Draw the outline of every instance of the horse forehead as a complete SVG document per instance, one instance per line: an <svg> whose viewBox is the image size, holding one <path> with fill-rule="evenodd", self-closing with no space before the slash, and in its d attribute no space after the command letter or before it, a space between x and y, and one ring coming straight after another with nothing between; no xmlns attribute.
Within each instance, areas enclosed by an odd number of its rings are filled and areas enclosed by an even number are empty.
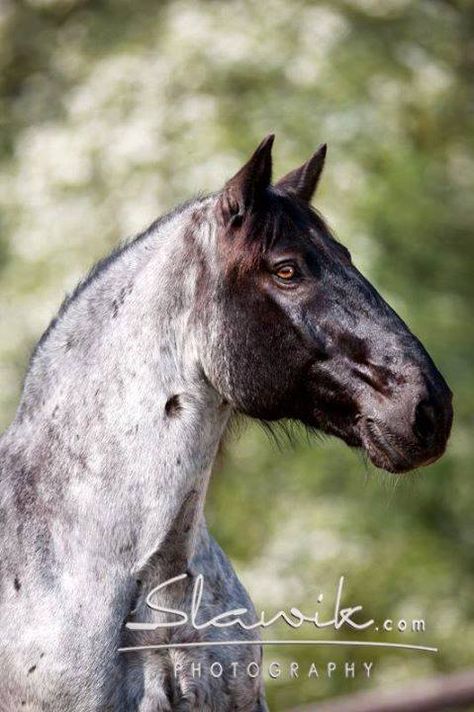
<svg viewBox="0 0 474 712"><path fill-rule="evenodd" d="M276 252L293 251L301 253L306 258L319 260L323 259L327 264L347 262L350 257L348 251L332 236L327 228L319 225L318 223L307 223L303 225L294 224L292 227L287 227L275 235L275 239L271 246L271 250Z"/></svg>
<svg viewBox="0 0 474 712"><path fill-rule="evenodd" d="M279 214L274 226L271 248L280 250L291 249L308 253L314 256L321 254L333 259L340 257L345 248L338 243L331 233L329 228L320 214L308 206L303 205L286 197L277 196Z"/></svg>

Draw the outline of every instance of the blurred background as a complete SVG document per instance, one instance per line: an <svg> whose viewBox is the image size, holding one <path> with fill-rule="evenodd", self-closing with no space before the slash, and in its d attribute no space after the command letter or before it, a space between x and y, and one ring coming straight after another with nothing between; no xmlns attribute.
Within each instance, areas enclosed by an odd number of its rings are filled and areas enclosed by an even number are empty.
<svg viewBox="0 0 474 712"><path fill-rule="evenodd" d="M64 297L93 262L120 241L145 227L159 214L196 193L218 189L269 131L276 131L275 176L280 175L305 160L322 140L330 144L327 165L316 203L361 268L426 345L455 393L455 424L448 453L438 464L402 479L376 472L357 454L336 440L311 441L296 432L292 444L274 441L255 423L229 440L214 477L207 508L211 530L232 560L257 605L270 612L294 605L313 612L320 591L332 600L339 576L346 576L345 603L363 603L366 614L377 619L425 619L425 633L393 632L384 639L439 647L439 654L333 648L266 648L266 662L279 661L282 675L266 685L272 710L364 689L393 687L414 679L474 666L474 568L473 403L474 395L472 306L474 241L474 4L468 0L335 0L331 2L219 0L4 0L0 1L0 422L5 427L14 413L29 353ZM356 661L356 679L345 679L340 670L327 679L326 662ZM299 661L302 671L298 680L289 679L288 661ZM371 680L363 679L361 661L375 661ZM318 665L320 679L307 679L308 664ZM272 638L291 633L271 628Z"/></svg>

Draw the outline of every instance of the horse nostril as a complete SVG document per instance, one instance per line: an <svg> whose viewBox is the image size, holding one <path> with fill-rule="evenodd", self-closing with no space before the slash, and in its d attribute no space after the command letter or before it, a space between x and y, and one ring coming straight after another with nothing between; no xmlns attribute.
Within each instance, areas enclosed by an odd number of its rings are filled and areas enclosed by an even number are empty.
<svg viewBox="0 0 474 712"><path fill-rule="evenodd" d="M430 401L423 400L416 406L415 416L414 431L417 437L422 441L424 445L431 445L434 439L436 426L436 421L435 410Z"/></svg>

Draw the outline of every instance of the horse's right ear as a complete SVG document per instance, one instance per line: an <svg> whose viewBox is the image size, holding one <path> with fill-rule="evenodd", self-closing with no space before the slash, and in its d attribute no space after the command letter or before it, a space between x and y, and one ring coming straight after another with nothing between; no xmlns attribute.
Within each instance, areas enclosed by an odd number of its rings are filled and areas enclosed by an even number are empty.
<svg viewBox="0 0 474 712"><path fill-rule="evenodd" d="M243 166L224 186L222 206L225 220L235 225L241 222L248 211L255 207L270 184L272 173L272 147L274 140L274 134L269 134L260 144L249 160Z"/></svg>

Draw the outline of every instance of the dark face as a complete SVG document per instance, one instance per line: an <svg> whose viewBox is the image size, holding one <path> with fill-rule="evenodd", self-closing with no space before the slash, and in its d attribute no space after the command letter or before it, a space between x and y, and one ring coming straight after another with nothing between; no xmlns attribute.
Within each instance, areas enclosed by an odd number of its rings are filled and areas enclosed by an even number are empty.
<svg viewBox="0 0 474 712"><path fill-rule="evenodd" d="M267 186L247 211L243 210L233 191L224 193L222 201L222 233L219 237L220 259L224 275L220 288L222 328L219 338L224 359L225 375L220 384L224 394L237 409L253 417L271 420L290 417L340 438L349 445L364 448L374 465L393 472L403 472L434 461L444 453L452 421L451 391L424 348L403 322L353 265L348 251L333 239L322 219L313 212L294 188L294 171L274 188Z"/></svg>

